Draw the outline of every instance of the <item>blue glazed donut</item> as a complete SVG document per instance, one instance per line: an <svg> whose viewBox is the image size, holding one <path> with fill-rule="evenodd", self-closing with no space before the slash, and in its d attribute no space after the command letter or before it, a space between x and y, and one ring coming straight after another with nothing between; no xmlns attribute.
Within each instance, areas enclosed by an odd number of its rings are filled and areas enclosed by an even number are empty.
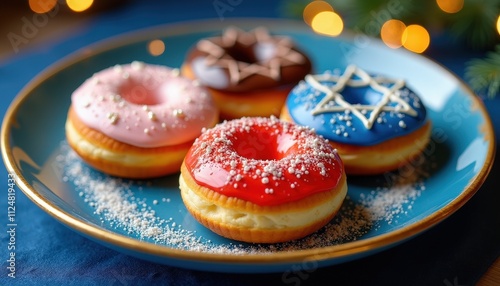
<svg viewBox="0 0 500 286"><path fill-rule="evenodd" d="M355 66L349 66L343 75L333 72L326 72L320 75L309 75L291 91L286 101L286 106L291 117L296 123L314 128L316 132L331 140L348 144L365 146L374 145L395 137L405 135L422 126L426 119L426 110L419 97L400 80L393 80L381 77L373 77Z"/></svg>
<svg viewBox="0 0 500 286"><path fill-rule="evenodd" d="M427 117L426 108L417 94L407 87L404 80L387 78L383 76L370 74L356 66L350 65L343 71L329 71L315 75L307 75L304 80L294 87L288 96L281 115L282 119L313 128L321 135L337 145L349 146L349 150L343 157L348 170L351 158L355 157L355 165L367 165L366 160L379 160L377 152L386 156L385 149L393 147L384 144L413 134L419 129L422 136L411 139L420 141L414 144L417 150L410 150L408 146L397 154L389 154L394 156L398 155L407 159L410 154L415 155L427 144L430 134L430 123ZM356 166L356 173L378 173L395 168L403 163L396 163L395 159L390 162L386 162L387 166L377 166L377 172L373 166L366 167L369 171L362 171L363 166ZM338 151L342 156L342 146ZM377 150L376 147L381 147L385 150ZM402 147L394 146L396 150ZM368 157L364 159L359 156Z"/></svg>

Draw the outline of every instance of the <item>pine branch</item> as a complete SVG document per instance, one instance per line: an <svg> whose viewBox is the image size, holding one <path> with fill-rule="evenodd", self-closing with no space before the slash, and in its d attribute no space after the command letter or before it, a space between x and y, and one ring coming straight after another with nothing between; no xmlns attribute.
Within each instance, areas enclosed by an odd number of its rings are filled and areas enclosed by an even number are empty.
<svg viewBox="0 0 500 286"><path fill-rule="evenodd" d="M449 32L459 41L474 49L490 49L496 44L498 35L496 29L496 21L500 7L500 0L469 0L464 2L464 8L459 12L449 16Z"/></svg>
<svg viewBox="0 0 500 286"><path fill-rule="evenodd" d="M500 90L500 45L497 45L494 51L488 53L484 59L473 59L466 64L465 77L472 89L479 93L485 93L490 98L496 97Z"/></svg>
<svg viewBox="0 0 500 286"><path fill-rule="evenodd" d="M339 10L340 13L346 16L347 25L350 29L355 28L362 31L367 34L374 36L379 35L379 30L386 20L397 19L413 23L426 21L429 17L433 17L429 12L432 1L422 1L402 0L398 1L384 0L329 0L333 7Z"/></svg>

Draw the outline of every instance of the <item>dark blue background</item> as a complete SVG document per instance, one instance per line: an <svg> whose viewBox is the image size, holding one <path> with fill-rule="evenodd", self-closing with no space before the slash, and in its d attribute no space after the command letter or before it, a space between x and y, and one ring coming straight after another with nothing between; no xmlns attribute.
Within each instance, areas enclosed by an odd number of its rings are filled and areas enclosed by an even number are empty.
<svg viewBox="0 0 500 286"><path fill-rule="evenodd" d="M407 242L378 254L351 262L321 269L317 269L307 264L296 272L269 274L229 274L204 272L181 269L147 262L115 252L78 235L58 222L39 208L17 189L16 200L16 218L18 222L16 233L16 279L7 278L8 240L7 225L7 171L2 167L0 174L3 183L0 192L0 256L1 266L0 285L243 285L323 285L325 280L328 285L474 285L500 253L500 197L498 177L498 166L496 162L489 177L475 196L462 208L448 219L432 229ZM221 20L231 17L282 17L281 1L249 0L219 0L224 3L233 3L233 9L218 13L214 5L217 1L147 1L128 1L114 9L103 10L89 17L82 18L82 24L75 27L72 32L30 48L19 45L19 52L6 59L0 61L0 111L3 115L13 98L32 78L54 62L82 47L103 39L133 30L165 23L211 18ZM426 54L448 68L462 78L466 61L483 54L455 46L440 37ZM496 134L500 134L500 99L485 99L485 104L492 117Z"/></svg>

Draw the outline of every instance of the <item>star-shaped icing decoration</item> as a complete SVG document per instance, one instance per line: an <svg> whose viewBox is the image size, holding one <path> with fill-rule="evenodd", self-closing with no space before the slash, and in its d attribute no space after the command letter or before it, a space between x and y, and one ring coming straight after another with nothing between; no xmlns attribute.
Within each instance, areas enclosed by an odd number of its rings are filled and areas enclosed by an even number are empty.
<svg viewBox="0 0 500 286"><path fill-rule="evenodd" d="M281 79L281 67L303 64L305 60L303 55L293 49L293 43L290 38L282 36L270 36L266 28L257 28L248 32L232 27L226 29L220 38L205 39L198 42L197 48L206 53L205 63L209 66L218 66L228 70L231 83L236 84L248 77L257 74L276 80ZM249 49L256 48L271 49L271 53L268 52L260 54L253 50L256 61L251 63L237 60L225 51L239 44ZM220 39L220 41L215 41L215 39Z"/></svg>
<svg viewBox="0 0 500 286"><path fill-rule="evenodd" d="M315 75L307 75L305 79L312 87L326 94L326 95L311 111L313 115L332 112L344 112L348 110L362 122L366 129L370 129L375 122L378 116L382 111L386 111L404 113L414 117L418 113L405 100L401 98L401 90L405 85L405 80L398 80L382 77L373 77L361 69L353 65L349 65L342 75L325 74ZM380 101L375 105L352 104L347 101L342 94L342 92L346 86L351 87L369 87L382 94ZM321 83L334 83L334 86L327 86ZM367 111L371 111L368 117L364 115ZM397 103L394 105L388 105L392 103Z"/></svg>

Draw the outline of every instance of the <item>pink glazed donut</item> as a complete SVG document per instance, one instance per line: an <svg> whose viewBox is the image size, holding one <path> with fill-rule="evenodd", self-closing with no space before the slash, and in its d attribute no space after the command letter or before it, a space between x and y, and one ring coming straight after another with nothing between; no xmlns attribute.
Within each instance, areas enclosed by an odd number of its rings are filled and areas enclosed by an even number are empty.
<svg viewBox="0 0 500 286"><path fill-rule="evenodd" d="M66 137L69 144L83 160L96 169L112 175L130 178L148 178L157 177L178 172L184 157L193 142L201 133L202 129L214 126L218 121L218 110L211 96L206 89L194 81L181 76L176 69L134 61L130 64L113 66L95 74L74 91L71 97L72 102L70 106L66 123Z"/></svg>

